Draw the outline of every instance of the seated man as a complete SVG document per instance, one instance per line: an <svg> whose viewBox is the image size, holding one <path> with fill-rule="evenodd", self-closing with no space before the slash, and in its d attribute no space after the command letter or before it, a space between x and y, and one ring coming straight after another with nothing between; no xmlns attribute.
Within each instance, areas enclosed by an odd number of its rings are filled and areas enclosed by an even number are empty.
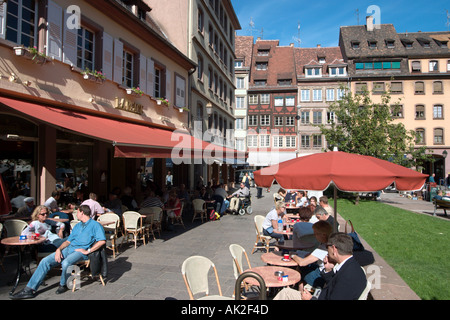
<svg viewBox="0 0 450 320"><path fill-rule="evenodd" d="M361 295L367 285L367 281L365 273L352 254L353 248L353 242L351 237L344 233L332 233L326 245L327 249L327 257L323 257L324 267L320 274L326 284L321 290L318 296L314 296L308 291L303 289L303 284L300 283L299 290L295 290L288 287L280 291L273 300L310 300L314 299L323 300L357 300Z"/></svg>
<svg viewBox="0 0 450 320"><path fill-rule="evenodd" d="M62 272L59 287L56 292L58 294L64 293L67 289L66 283L71 274L67 272L69 267L80 261L88 259L88 254L101 248L106 242L105 234L103 226L95 220L90 219L90 210L88 205L81 205L77 212L77 217L80 223L76 224L67 240L53 253L44 258L39 264L33 275L24 289L17 293L9 297L14 300L21 299L34 298L37 290L43 281L50 269L61 264Z"/></svg>
<svg viewBox="0 0 450 320"><path fill-rule="evenodd" d="M244 183L241 183L240 185L240 189L239 189L235 192L227 197L227 198L231 198L229 208L233 213L238 211L239 210L240 202L240 197L245 197L249 196L250 192L248 188L246 187Z"/></svg>
<svg viewBox="0 0 450 320"><path fill-rule="evenodd" d="M105 211L103 207L97 201L97 195L94 193L90 193L89 195L89 199L84 201L83 201L81 205L88 205L90 209L91 213L91 219L97 220L97 215L99 215L105 213Z"/></svg>

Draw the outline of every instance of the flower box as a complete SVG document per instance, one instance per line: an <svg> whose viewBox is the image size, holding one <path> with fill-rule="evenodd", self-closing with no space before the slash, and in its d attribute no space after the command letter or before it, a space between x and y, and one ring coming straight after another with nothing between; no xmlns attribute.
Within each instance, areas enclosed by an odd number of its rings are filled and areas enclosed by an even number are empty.
<svg viewBox="0 0 450 320"><path fill-rule="evenodd" d="M88 69L80 73L82 74L84 79L87 80L98 83L99 84L103 84L105 80L106 77L100 72L95 70L92 71Z"/></svg>
<svg viewBox="0 0 450 320"><path fill-rule="evenodd" d="M44 64L48 61L48 57L43 53L39 52L36 47L32 47L26 48L22 46L12 48L17 56L21 56L29 60L33 60L35 63L43 65Z"/></svg>
<svg viewBox="0 0 450 320"><path fill-rule="evenodd" d="M142 96L144 93L143 91L138 88L140 87L135 88L135 87L131 88L126 88L126 91L128 95L138 96Z"/></svg>

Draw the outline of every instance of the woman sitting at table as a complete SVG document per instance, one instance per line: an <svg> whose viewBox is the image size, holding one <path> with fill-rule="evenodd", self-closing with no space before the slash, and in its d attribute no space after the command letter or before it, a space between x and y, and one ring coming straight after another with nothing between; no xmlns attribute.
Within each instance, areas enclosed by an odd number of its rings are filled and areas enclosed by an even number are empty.
<svg viewBox="0 0 450 320"><path fill-rule="evenodd" d="M181 202L179 198L177 196L176 189L172 189L169 194L169 198L167 204L166 202L166 206L171 209L167 211L167 215L170 219L173 225L173 220L181 215Z"/></svg>
<svg viewBox="0 0 450 320"><path fill-rule="evenodd" d="M22 231L22 235L30 236L28 235L37 233L41 236L48 238L46 241L38 246L38 251L43 252L53 252L64 242L63 235L65 228L65 224L62 222L58 222L54 220L49 219L49 210L45 205L41 205L36 207L31 217L33 221ZM58 231L57 230L58 235L52 232L52 227L56 227Z"/></svg>
<svg viewBox="0 0 450 320"><path fill-rule="evenodd" d="M285 213L286 207L285 202L279 201L275 204L275 208L270 211L266 216L265 220L264 220L262 225L263 231L263 235L267 236L271 236L272 238L276 238L280 244L284 242L284 236L281 225L281 231L279 231L279 227L278 220L283 220Z"/></svg>

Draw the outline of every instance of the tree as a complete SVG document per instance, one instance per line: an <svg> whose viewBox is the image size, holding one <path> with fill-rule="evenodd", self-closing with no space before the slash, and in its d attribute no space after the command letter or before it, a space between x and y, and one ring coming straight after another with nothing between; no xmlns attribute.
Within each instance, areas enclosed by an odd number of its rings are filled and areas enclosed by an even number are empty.
<svg viewBox="0 0 450 320"><path fill-rule="evenodd" d="M328 149L332 151L335 146L341 151L366 155L389 161L408 167L419 167L423 161L432 161L432 154L426 154L426 149L423 145L418 147L414 145L419 138L413 130L408 131L402 123L395 123L392 116L393 112L399 112L401 108L398 102L392 104L390 92L386 92L380 96L380 103L374 103L369 96L369 91L365 90L361 93L353 94L347 90L342 99L330 105L329 109L335 116L330 125L318 125L328 144Z"/></svg>

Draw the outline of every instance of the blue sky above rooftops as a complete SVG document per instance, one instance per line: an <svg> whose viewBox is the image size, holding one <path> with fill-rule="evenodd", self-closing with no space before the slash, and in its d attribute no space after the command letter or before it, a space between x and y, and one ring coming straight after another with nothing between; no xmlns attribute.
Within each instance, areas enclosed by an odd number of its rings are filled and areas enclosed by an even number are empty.
<svg viewBox="0 0 450 320"><path fill-rule="evenodd" d="M231 0L242 29L237 31L238 35L251 35L255 38L260 37L267 40L280 40L280 46L287 46L292 42L297 47L315 47L319 44L323 47L338 46L339 30L341 26L365 25L366 16L376 12L368 9L372 5L379 7L380 24L393 24L398 33L411 32L449 31L447 23L450 19L450 0L385 0L377 1L355 0L327 1L281 0Z"/></svg>

